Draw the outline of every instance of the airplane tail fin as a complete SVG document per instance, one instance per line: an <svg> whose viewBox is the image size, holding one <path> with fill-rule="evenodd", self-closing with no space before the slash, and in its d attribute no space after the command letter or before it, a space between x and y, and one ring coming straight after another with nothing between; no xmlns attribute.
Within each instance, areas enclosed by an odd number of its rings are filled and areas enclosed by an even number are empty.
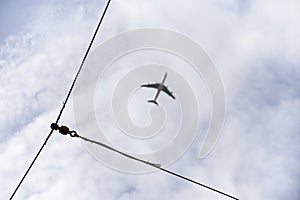
<svg viewBox="0 0 300 200"><path fill-rule="evenodd" d="M154 100L148 100L149 103L153 103L157 105L158 107L159 104Z"/></svg>

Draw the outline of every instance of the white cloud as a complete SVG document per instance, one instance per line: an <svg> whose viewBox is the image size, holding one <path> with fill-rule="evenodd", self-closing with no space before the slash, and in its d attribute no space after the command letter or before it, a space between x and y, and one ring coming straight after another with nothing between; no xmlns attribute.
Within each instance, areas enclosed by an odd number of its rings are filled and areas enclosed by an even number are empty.
<svg viewBox="0 0 300 200"><path fill-rule="evenodd" d="M300 128L298 121L300 111L299 86L300 43L299 10L299 1L225 1L151 1L144 2L136 0L124 1L113 0L107 14L94 46L119 32L141 27L157 27L171 29L184 33L203 46L216 64L223 79L227 95L227 118L222 137L213 152L204 160L197 160L198 147L201 141L199 136L185 155L169 168L173 170L244 199L298 199L300 186L299 133ZM0 103L0 142L1 158L0 174L1 188L0 199L7 199L25 171L47 134L50 123L54 120L81 60L99 18L104 2L91 0L87 3L82 1L43 3L24 30L5 39L0 48ZM85 151L77 140L62 136L54 134L16 195L16 199L100 199L193 199L197 198L212 199L224 199L223 197L160 172L142 175L132 175L117 172L99 164ZM71 102L62 118L61 123L74 127Z"/></svg>

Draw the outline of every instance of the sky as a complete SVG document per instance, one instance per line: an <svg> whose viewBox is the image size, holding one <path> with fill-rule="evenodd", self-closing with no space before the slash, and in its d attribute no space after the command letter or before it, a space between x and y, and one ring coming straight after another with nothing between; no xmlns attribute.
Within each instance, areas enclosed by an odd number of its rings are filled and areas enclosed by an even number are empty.
<svg viewBox="0 0 300 200"><path fill-rule="evenodd" d="M261 0L246 1L232 0L196 0L178 1L156 0L150 1L130 0L126 1L112 0L111 4L93 46L92 50L108 39L122 32L139 28L152 27L173 30L184 34L202 46L215 64L223 81L226 95L226 118L222 135L212 152L204 159L197 158L202 137L197 136L193 143L183 156L166 168L228 193L241 199L270 199L275 200L288 199L295 200L300 198L300 91L299 87L300 73L300 14L299 10L300 2L296 0L279 1ZM8 199L12 193L49 132L51 124L57 116L106 2L97 0L36 1L5 0L0 2L0 143L0 199ZM54 133L17 193L14 199L106 199L110 200L145 199L227 199L220 195L159 171L142 174L133 174L116 171L96 161L85 149L79 140ZM72 98L70 99L60 121L70 127L76 127Z"/></svg>

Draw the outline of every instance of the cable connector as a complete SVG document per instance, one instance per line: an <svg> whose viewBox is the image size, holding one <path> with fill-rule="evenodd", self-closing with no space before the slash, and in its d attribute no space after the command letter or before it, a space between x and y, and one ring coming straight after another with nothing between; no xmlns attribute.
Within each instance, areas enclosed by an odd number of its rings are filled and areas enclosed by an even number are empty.
<svg viewBox="0 0 300 200"><path fill-rule="evenodd" d="M70 131L70 129L66 126L60 126L56 123L52 123L50 127L51 127L52 130L57 130L63 135L70 135L72 137L78 137L78 133L77 135L76 131L72 130L74 131Z"/></svg>

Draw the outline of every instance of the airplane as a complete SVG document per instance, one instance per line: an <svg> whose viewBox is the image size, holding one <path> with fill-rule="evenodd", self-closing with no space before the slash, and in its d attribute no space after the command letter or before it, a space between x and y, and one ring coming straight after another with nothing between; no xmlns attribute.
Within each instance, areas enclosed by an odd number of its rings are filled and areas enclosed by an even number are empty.
<svg viewBox="0 0 300 200"><path fill-rule="evenodd" d="M157 106L159 105L156 100L157 100L158 97L161 91L165 92L167 94L172 98L175 100L175 98L172 92L170 91L169 90L164 84L165 81L167 77L167 73L165 73L161 83L155 83L151 84L151 83L141 85L141 87L145 87L158 89L157 90L157 92L155 96L154 100L148 100L149 103L153 103L157 105Z"/></svg>

